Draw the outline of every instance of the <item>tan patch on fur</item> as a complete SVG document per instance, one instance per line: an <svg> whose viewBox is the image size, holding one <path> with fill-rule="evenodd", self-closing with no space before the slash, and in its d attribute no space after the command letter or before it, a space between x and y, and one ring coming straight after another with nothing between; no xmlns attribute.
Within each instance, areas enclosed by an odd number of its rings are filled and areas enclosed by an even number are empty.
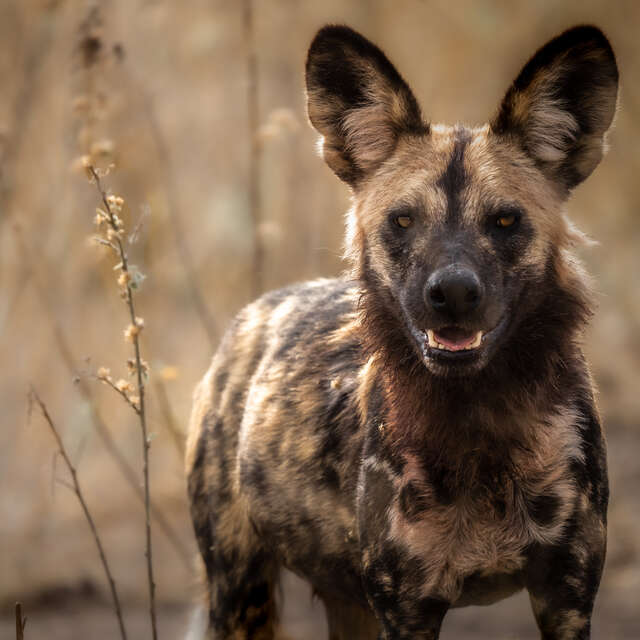
<svg viewBox="0 0 640 640"><path fill-rule="evenodd" d="M367 408L370 395L378 376L375 356L371 356L363 367L358 371L358 388L357 395L359 410L361 417L362 424L366 424L368 420L368 412Z"/></svg>
<svg viewBox="0 0 640 640"><path fill-rule="evenodd" d="M513 116L516 123L526 131L526 138L529 151L540 160L546 162L558 162L564 159L579 129L578 124L572 114L568 112L562 102L554 98L554 84L569 70L559 63L552 72L539 72L525 91L516 93L513 98Z"/></svg>

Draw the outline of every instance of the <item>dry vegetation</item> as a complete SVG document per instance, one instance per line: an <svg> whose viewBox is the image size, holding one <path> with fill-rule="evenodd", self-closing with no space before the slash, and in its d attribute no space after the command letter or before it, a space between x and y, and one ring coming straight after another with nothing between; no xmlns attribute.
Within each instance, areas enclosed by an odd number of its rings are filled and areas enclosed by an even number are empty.
<svg viewBox="0 0 640 640"><path fill-rule="evenodd" d="M151 525L160 638L179 638L196 590L195 551L185 498L180 434L188 415L191 393L228 321L258 291L305 278L339 273L343 214L349 195L313 152L314 138L304 116L302 69L306 47L316 29L326 22L347 22L381 44L403 71L433 121L481 121L490 115L506 86L531 50L567 26L593 21L609 34L619 59L622 81L621 106L608 158L569 204L574 221L602 244L583 255L603 294L587 346L601 391L600 403L607 427L612 486L609 557L594 624L596 637L640 638L637 596L640 591L640 397L637 391L640 359L640 218L640 159L636 141L640 133L640 42L640 6L631 0L546 3L483 1L254 0L251 16L248 3L229 0L114 0L98 3L76 0L4 0L0 5L0 331L2 429L0 435L0 637L15 636L14 601L22 599L26 638L116 638L117 623L110 609L108 585L76 495L57 482L64 470L53 464L55 445L41 420L27 419L27 394L31 383L45 399L77 472L115 576L130 637L148 637L148 567L145 557L143 454L150 437ZM518 597L488 612L474 609L452 614L442 634L460 638L536 638L525 598ZM106 242L125 241L130 268L114 272L113 248L92 242L97 191L87 180L83 159L101 170L116 165L106 180L113 194L125 194L122 215L133 238L104 235ZM117 278L121 292L136 284L135 298L147 322L140 333L134 311L129 321L150 368L148 384L140 358L122 338L129 310L117 294ZM305 597L285 616L295 638L316 623ZM131 358L133 377L110 380L125 402L96 378L110 384L104 367L119 372ZM144 390L147 433L141 442L140 421Z"/></svg>

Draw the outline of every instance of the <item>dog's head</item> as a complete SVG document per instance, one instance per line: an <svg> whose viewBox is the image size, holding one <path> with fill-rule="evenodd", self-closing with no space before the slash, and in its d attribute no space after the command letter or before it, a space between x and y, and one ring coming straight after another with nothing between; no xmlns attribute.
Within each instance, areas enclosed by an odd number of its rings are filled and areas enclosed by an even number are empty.
<svg viewBox="0 0 640 640"><path fill-rule="evenodd" d="M570 191L590 174L602 158L616 106L618 75L614 54L605 36L595 27L584 26L570 29L544 46L526 64L506 94L492 122L480 128L434 125L424 121L417 101L407 84L379 48L346 26L323 27L310 46L306 68L308 111L311 123L320 134L324 158L333 171L351 187L354 203L348 219L347 252L379 317L393 318L395 329L403 333L427 368L435 374L467 375L482 370L499 348L504 348L522 326L522 317L530 310L545 304L545 287L550 277L567 288L581 287L581 274L568 248L578 235L562 212Z"/></svg>

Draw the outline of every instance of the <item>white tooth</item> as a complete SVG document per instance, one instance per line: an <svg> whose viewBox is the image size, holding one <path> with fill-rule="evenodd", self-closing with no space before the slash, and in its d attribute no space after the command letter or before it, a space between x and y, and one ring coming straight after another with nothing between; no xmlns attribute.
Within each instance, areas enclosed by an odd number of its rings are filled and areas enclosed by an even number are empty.
<svg viewBox="0 0 640 640"><path fill-rule="evenodd" d="M427 333L429 346L432 347L439 348L437 343L435 339L433 330L428 330Z"/></svg>
<svg viewBox="0 0 640 640"><path fill-rule="evenodd" d="M470 345L468 348L472 349L477 348L480 346L482 338L482 331L478 331L474 340Z"/></svg>

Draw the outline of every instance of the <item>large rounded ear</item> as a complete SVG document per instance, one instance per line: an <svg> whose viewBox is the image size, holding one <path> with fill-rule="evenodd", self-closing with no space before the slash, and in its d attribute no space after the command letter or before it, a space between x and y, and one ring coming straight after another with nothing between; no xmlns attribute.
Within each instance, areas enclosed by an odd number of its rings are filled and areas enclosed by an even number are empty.
<svg viewBox="0 0 640 640"><path fill-rule="evenodd" d="M513 137L547 176L567 192L588 177L600 161L606 148L606 135L615 114L618 84L618 71L614 54L608 41L600 30L592 26L579 26L565 32L542 47L524 67L504 98L498 114L490 126L495 134Z"/></svg>
<svg viewBox="0 0 640 640"><path fill-rule="evenodd" d="M373 171L392 154L399 138L403 133L424 134L429 129L423 122L418 104L408 86L380 49L356 32L345 26L327 26L319 31L309 49L306 65L307 102L309 119L316 130L323 136L322 147L326 162L340 178L355 188L361 180Z"/></svg>

